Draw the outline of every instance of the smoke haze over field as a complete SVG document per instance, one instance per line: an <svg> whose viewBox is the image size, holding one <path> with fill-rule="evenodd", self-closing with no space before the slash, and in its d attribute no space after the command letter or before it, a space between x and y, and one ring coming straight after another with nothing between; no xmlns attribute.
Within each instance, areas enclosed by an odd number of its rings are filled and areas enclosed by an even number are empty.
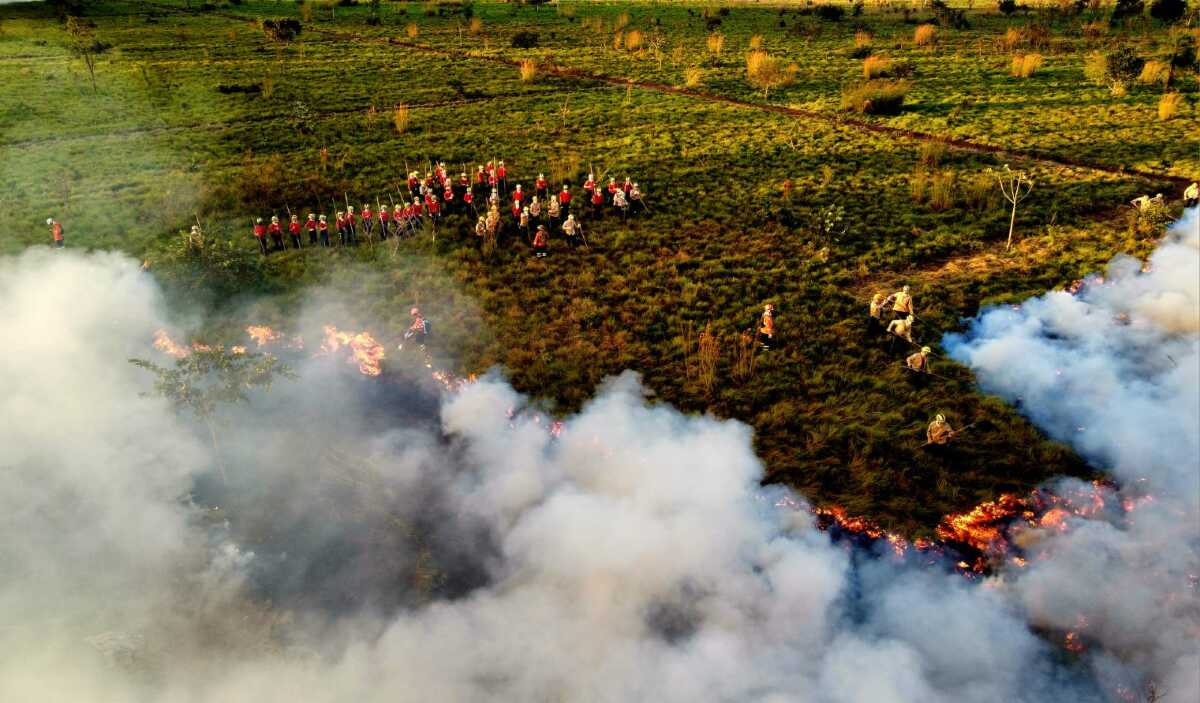
<svg viewBox="0 0 1200 703"><path fill-rule="evenodd" d="M762 489L749 427L648 404L635 374L611 379L555 439L523 409L528 402L496 375L470 385L419 420L430 400L405 384L365 380L324 358L296 362L297 379L224 413L220 452L231 477L227 489L214 480L214 448L161 400L139 397L151 380L126 357L158 358L149 346L156 328L171 327L154 281L124 256L36 250L0 262L0 334L11 348L0 374L4 408L0 446L0 700L76 701L667 701L1100 701L1120 684L1137 688L1148 674L1181 701L1194 691L1196 592L1186 581L1196 570L1196 468L1182 465L1197 440L1180 424L1197 417L1196 328L1186 326L1197 296L1184 282L1196 242L1185 237L1159 250L1153 275L1135 277L1137 295L1105 289L1094 299L1029 302L1022 313L987 311L955 350L994 392L1021 397L1032 418L1128 480L1146 476L1168 493L1127 523L1095 521L1033 545L1047 558L983 584L832 544L780 487ZM1037 364L1022 364L1035 383L996 371L1049 343L1139 412L1108 403L1082 417L1038 389L1051 379ZM1074 661L1030 628L1066 629L1086 614L1094 647ZM1042 340L1053 311L1077 305L1084 322ZM1109 325L1108 301L1129 303L1130 325ZM1134 350L1168 352L1177 365L1133 361ZM1163 432L1147 445L1132 443L1148 432ZM1067 433L1085 420L1095 433Z"/></svg>

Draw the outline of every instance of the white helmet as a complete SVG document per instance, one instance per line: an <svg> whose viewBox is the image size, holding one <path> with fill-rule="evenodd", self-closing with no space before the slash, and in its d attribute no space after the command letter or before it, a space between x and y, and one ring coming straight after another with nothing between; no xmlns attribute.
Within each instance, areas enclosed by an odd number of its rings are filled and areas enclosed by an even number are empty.
<svg viewBox="0 0 1200 703"><path fill-rule="evenodd" d="M259 217L255 219L257 223L261 224L263 221L261 217Z"/></svg>
<svg viewBox="0 0 1200 703"><path fill-rule="evenodd" d="M924 354L930 354L932 349L928 346L923 346L921 349L921 353Z"/></svg>
<svg viewBox="0 0 1200 703"><path fill-rule="evenodd" d="M47 218L46 223L48 225L52 225L54 222L53 218Z"/></svg>
<svg viewBox="0 0 1200 703"><path fill-rule="evenodd" d="M272 216L271 219L272 223L277 223L279 222L279 218L276 216Z"/></svg>
<svg viewBox="0 0 1200 703"><path fill-rule="evenodd" d="M942 423L946 422L945 421L945 416L942 414L937 414L935 417L935 422Z"/></svg>

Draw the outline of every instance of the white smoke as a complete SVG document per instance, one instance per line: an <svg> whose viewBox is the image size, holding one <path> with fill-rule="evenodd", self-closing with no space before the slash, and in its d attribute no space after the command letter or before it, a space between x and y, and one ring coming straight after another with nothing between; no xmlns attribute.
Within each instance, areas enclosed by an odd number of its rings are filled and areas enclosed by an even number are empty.
<svg viewBox="0 0 1200 703"><path fill-rule="evenodd" d="M1012 584L1012 591L1035 625L1080 630L1104 651L1093 659L1099 673L1109 669L1115 656L1150 677L1175 700L1200 700L1200 596L1197 581L1200 576L1200 219L1195 208L1169 232L1146 266L1129 257L1115 258L1102 278L1092 278L1079 295L1054 291L1014 308L1002 307L983 312L963 336L951 335L944 341L953 356L975 370L983 388L1015 403L1048 434L1067 443L1121 481L1121 497L1134 502L1152 497L1120 522L1082 521L1066 534L1049 537L1036 546L1031 568Z"/></svg>
<svg viewBox="0 0 1200 703"><path fill-rule="evenodd" d="M1056 648L1029 629L1079 605L1057 570L1039 567L1014 582L978 586L955 575L909 567L830 542L780 488L760 489L761 469L746 426L648 403L634 374L611 379L555 439L520 409L528 403L495 375L471 385L444 403L435 429L380 414L401 390L338 375L320 362L301 363L298 378L226 414L221 450L231 478L223 511L201 510L187 496L213 482L214 450L159 400L140 397L150 379L124 360L152 354L147 343L167 321L153 280L123 256L39 251L0 262L0 331L11 357L0 370L4 412L0 437L0 523L0 701L338 701L895 701L1098 700L1117 682L1151 672L1167 687L1188 691L1167 661L1195 643L1158 601L1110 621L1129 638L1108 637L1089 669L1056 658ZM1106 563L1056 538L1048 563L1128 574L1140 555L1105 551ZM425 588L416 576L429 558L459 583ZM326 469L347 457L372 469L351 481ZM1148 640L1141 632L1153 625L1179 636ZM1111 598L1094 607L1121 609ZM229 511L231 525L210 516Z"/></svg>

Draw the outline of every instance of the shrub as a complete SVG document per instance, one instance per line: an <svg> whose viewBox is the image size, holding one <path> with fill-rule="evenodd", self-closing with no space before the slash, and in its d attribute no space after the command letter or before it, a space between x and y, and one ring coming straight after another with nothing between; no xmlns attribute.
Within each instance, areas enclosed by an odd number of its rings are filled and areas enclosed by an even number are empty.
<svg viewBox="0 0 1200 703"><path fill-rule="evenodd" d="M273 41L285 43L291 41L302 32L302 26L299 20L292 19L280 19L276 20L264 20L261 24L263 30L267 37Z"/></svg>
<svg viewBox="0 0 1200 703"><path fill-rule="evenodd" d="M1162 95L1158 103L1157 108L1158 118L1163 121L1171 120L1179 114L1184 104L1184 100L1183 95L1177 92L1170 92Z"/></svg>
<svg viewBox="0 0 1200 703"><path fill-rule="evenodd" d="M863 63L863 74L864 78L869 79L885 76L891 67L892 63L890 59L880 56L868 56Z"/></svg>
<svg viewBox="0 0 1200 703"><path fill-rule="evenodd" d="M636 51L641 48L644 42L644 36L642 32L638 30L630 30L625 36L625 48L630 51Z"/></svg>
<svg viewBox="0 0 1200 703"><path fill-rule="evenodd" d="M917 46L928 46L933 44L936 38L937 32L937 26L930 24L924 24L917 26L914 32L914 44Z"/></svg>
<svg viewBox="0 0 1200 703"><path fill-rule="evenodd" d="M750 37L749 43L749 47L752 51L756 51L762 49L763 45L763 36L760 34L756 34Z"/></svg>
<svg viewBox="0 0 1200 703"><path fill-rule="evenodd" d="M866 114L876 114L887 115L898 114L902 109L905 98L911 87L906 81L874 80L846 87L843 91L840 108Z"/></svg>
<svg viewBox="0 0 1200 703"><path fill-rule="evenodd" d="M854 45L856 49L870 48L873 43L873 35L869 32L862 30L855 31L854 40Z"/></svg>
<svg viewBox="0 0 1200 703"><path fill-rule="evenodd" d="M937 166L941 161L946 152L946 148L945 144L938 142L923 142L920 146L918 152L918 159L920 164L931 166Z"/></svg>
<svg viewBox="0 0 1200 703"><path fill-rule="evenodd" d="M704 73L702 69L698 67L690 67L684 71L684 83L686 87L693 88L701 86L703 82Z"/></svg>
<svg viewBox="0 0 1200 703"><path fill-rule="evenodd" d="M1081 29L1082 36L1089 39L1096 39L1106 34L1108 29L1107 25L1100 21L1093 21L1084 24Z"/></svg>
<svg viewBox="0 0 1200 703"><path fill-rule="evenodd" d="M953 206L953 197L954 175L953 171L945 171L934 175L930 181L929 196L929 206L934 210L946 210Z"/></svg>
<svg viewBox="0 0 1200 703"><path fill-rule="evenodd" d="M1037 53L1029 53L1025 54L1017 54L1012 57L1010 72L1012 76L1020 78L1027 78L1033 75L1041 67L1043 60L1042 55Z"/></svg>
<svg viewBox="0 0 1200 703"><path fill-rule="evenodd" d="M1107 82L1107 59L1101 52L1091 52L1084 57L1083 72L1086 79L1095 84L1102 85Z"/></svg>
<svg viewBox="0 0 1200 703"><path fill-rule="evenodd" d="M1132 48L1123 47L1111 52L1106 56L1106 76L1109 80L1127 84L1137 79L1140 75L1145 62Z"/></svg>
<svg viewBox="0 0 1200 703"><path fill-rule="evenodd" d="M748 53L746 61L748 81L753 85L764 90L764 98L769 97L770 90L790 85L795 79L799 67L795 64L786 64L783 59L772 55L762 49Z"/></svg>
<svg viewBox="0 0 1200 703"><path fill-rule="evenodd" d="M528 31L520 31L513 35L511 42L511 48L529 49L539 46L539 36L537 33Z"/></svg>
<svg viewBox="0 0 1200 703"><path fill-rule="evenodd" d="M1139 16L1143 13L1144 7L1144 0L1116 0L1110 19L1110 23L1118 23L1126 18Z"/></svg>
<svg viewBox="0 0 1200 703"><path fill-rule="evenodd" d="M1011 49L1024 45L1028 42L1028 34L1024 29L1016 28L1009 28L1005 33L1003 41L1006 48Z"/></svg>
<svg viewBox="0 0 1200 703"><path fill-rule="evenodd" d="M1153 18L1165 23L1175 23L1182 19L1186 12L1187 8L1187 0L1154 0L1150 6L1149 13Z"/></svg>
<svg viewBox="0 0 1200 703"><path fill-rule="evenodd" d="M536 76L537 70L536 62L531 59L524 59L519 64L519 69L520 79L524 82L531 82L534 78Z"/></svg>
<svg viewBox="0 0 1200 703"><path fill-rule="evenodd" d="M1165 88L1171 80L1172 71L1171 66L1168 62L1152 60L1145 62L1137 79L1140 84L1151 85L1158 84Z"/></svg>
<svg viewBox="0 0 1200 703"><path fill-rule="evenodd" d="M1006 16L1010 16L1016 12L1018 8L1018 6L1015 0L999 0L998 5L999 11Z"/></svg>
<svg viewBox="0 0 1200 703"><path fill-rule="evenodd" d="M815 14L822 20L834 22L841 21L845 15L845 11L843 7L839 5L829 4L820 4L815 9Z"/></svg>
<svg viewBox="0 0 1200 703"><path fill-rule="evenodd" d="M963 29L969 26L965 16L965 10L950 7L944 0L931 0L930 6L933 11L935 19L939 25L952 27L958 29Z"/></svg>
<svg viewBox="0 0 1200 703"><path fill-rule="evenodd" d="M467 30L470 35L477 35L481 33L483 28L483 23L481 18L477 17L472 17L468 24Z"/></svg>
<svg viewBox="0 0 1200 703"><path fill-rule="evenodd" d="M419 30L418 26L414 23L409 23L406 28L406 34L409 39L415 39L419 34Z"/></svg>
<svg viewBox="0 0 1200 703"><path fill-rule="evenodd" d="M711 33L706 40L706 47L709 52L715 55L721 54L725 43L725 38L723 34L717 33Z"/></svg>

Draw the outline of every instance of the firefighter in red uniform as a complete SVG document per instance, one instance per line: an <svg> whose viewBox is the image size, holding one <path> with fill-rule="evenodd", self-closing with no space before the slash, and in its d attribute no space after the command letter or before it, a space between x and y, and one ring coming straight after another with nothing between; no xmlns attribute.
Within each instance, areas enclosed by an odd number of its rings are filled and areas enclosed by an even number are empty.
<svg viewBox="0 0 1200 703"><path fill-rule="evenodd" d="M283 232L277 216L272 216L270 225L268 227L268 232L272 239L275 250L281 250L284 248L283 241Z"/></svg>
<svg viewBox="0 0 1200 703"><path fill-rule="evenodd" d="M535 183L535 188L537 197L544 201L548 193L548 182L542 173L539 173Z"/></svg>
<svg viewBox="0 0 1200 703"><path fill-rule="evenodd" d="M595 188L592 193L591 199L592 211L592 220L600 219L604 202L604 197L603 192L600 188Z"/></svg>
<svg viewBox="0 0 1200 703"><path fill-rule="evenodd" d="M358 219L352 206L348 206L345 215L345 224L348 243L351 245L357 245L357 233Z"/></svg>
<svg viewBox="0 0 1200 703"><path fill-rule="evenodd" d="M319 217L317 228L319 234L321 246L327 248L331 246L329 236L327 219L325 215L321 214Z"/></svg>
<svg viewBox="0 0 1200 703"><path fill-rule="evenodd" d="M337 211L335 221L339 239L339 246L346 246L348 237L347 232L345 213L342 211Z"/></svg>
<svg viewBox="0 0 1200 703"><path fill-rule="evenodd" d="M519 200L513 200L511 211L512 213L514 224L518 224L521 216L522 208Z"/></svg>
<svg viewBox="0 0 1200 703"><path fill-rule="evenodd" d="M414 171L409 173L407 181L408 188L410 195L415 196L418 194L420 183L417 172Z"/></svg>
<svg viewBox="0 0 1200 703"><path fill-rule="evenodd" d="M289 233L293 247L297 249L301 249L301 236L302 228L297 215L291 215L289 226L288 224Z"/></svg>
<svg viewBox="0 0 1200 703"><path fill-rule="evenodd" d="M470 189L463 191L462 198L464 209L474 210L473 206L474 198L473 194Z"/></svg>
<svg viewBox="0 0 1200 703"><path fill-rule="evenodd" d="M621 187L625 195L628 197L634 185L630 178L628 176Z"/></svg>
<svg viewBox="0 0 1200 703"><path fill-rule="evenodd" d="M370 240L373 232L374 222L374 214L369 203L364 203L361 212L361 216L363 231L366 238Z"/></svg>
<svg viewBox="0 0 1200 703"><path fill-rule="evenodd" d="M260 250L263 255L267 255L269 251L266 241L267 231L267 227L263 222L262 218L257 218L253 227L253 233L260 247Z"/></svg>
<svg viewBox="0 0 1200 703"><path fill-rule="evenodd" d="M496 173L497 180L502 193L506 192L507 186L507 181L506 177L507 173L503 160L498 162Z"/></svg>
<svg viewBox="0 0 1200 703"><path fill-rule="evenodd" d="M548 236L546 226L538 226L532 242L535 258L543 258L547 255L548 245Z"/></svg>
<svg viewBox="0 0 1200 703"><path fill-rule="evenodd" d="M558 195L558 200L561 210L565 213L569 211L572 197L568 185L564 184L562 190Z"/></svg>
<svg viewBox="0 0 1200 703"><path fill-rule="evenodd" d="M589 172L588 176L583 185L585 202L589 201L597 185L593 174Z"/></svg>
<svg viewBox="0 0 1200 703"><path fill-rule="evenodd" d="M619 188L615 181L615 178L610 178L609 182L606 188L607 193L606 198L608 203L612 204L615 193Z"/></svg>
<svg viewBox="0 0 1200 703"><path fill-rule="evenodd" d="M522 205L524 200L524 194L521 189L521 185L517 184L512 194L512 199L517 205Z"/></svg>
<svg viewBox="0 0 1200 703"><path fill-rule="evenodd" d="M52 218L48 218L46 222L49 227L55 247L60 248L64 247L64 234L61 224Z"/></svg>
<svg viewBox="0 0 1200 703"><path fill-rule="evenodd" d="M406 218L409 228L415 230L421 226L422 208L420 199L414 198L413 202L406 209Z"/></svg>
<svg viewBox="0 0 1200 703"><path fill-rule="evenodd" d="M407 227L407 207L400 204L394 204L392 213L393 233L398 237L404 237Z"/></svg>
<svg viewBox="0 0 1200 703"><path fill-rule="evenodd" d="M454 193L451 185L448 181L444 186L442 200L448 215L454 208Z"/></svg>
<svg viewBox="0 0 1200 703"><path fill-rule="evenodd" d="M441 206L437 197L431 193L426 196L425 204L427 211L435 226L435 228L440 218Z"/></svg>
<svg viewBox="0 0 1200 703"><path fill-rule="evenodd" d="M381 206L378 215L380 226L380 234L381 240L385 240L389 237L390 231L391 214L388 208Z"/></svg>
<svg viewBox="0 0 1200 703"><path fill-rule="evenodd" d="M414 306L410 311L412 321L409 328L404 334L404 340L415 339L423 350L430 333L430 326L427 320L423 316L419 308Z"/></svg>
<svg viewBox="0 0 1200 703"><path fill-rule="evenodd" d="M318 243L318 224L314 213L309 213L305 224L305 228L307 231L310 246L316 246Z"/></svg>
<svg viewBox="0 0 1200 703"><path fill-rule="evenodd" d="M488 184L487 174L484 169L484 166L480 165L475 175L474 182L474 195L476 199L482 199L486 197Z"/></svg>

